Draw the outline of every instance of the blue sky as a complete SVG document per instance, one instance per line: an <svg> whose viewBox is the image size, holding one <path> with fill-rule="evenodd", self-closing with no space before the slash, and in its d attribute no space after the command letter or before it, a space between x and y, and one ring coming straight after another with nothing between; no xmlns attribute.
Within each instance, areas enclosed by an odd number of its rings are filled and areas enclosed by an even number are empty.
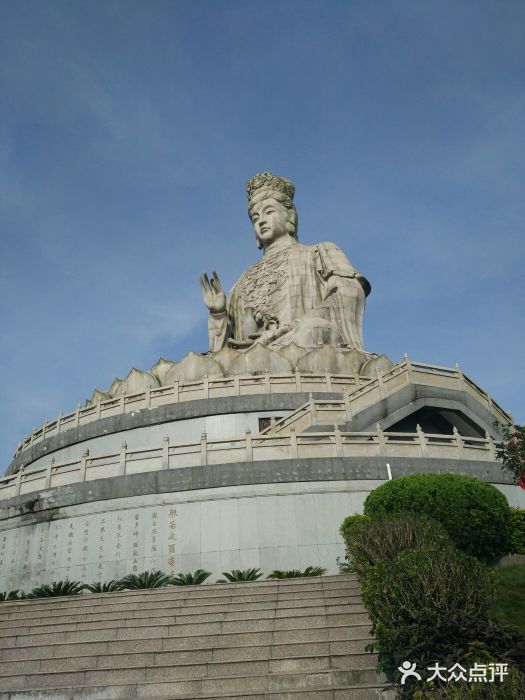
<svg viewBox="0 0 525 700"><path fill-rule="evenodd" d="M196 278L204 270L217 269L228 288L259 255L247 215L244 184L256 171L269 170L295 181L301 243L334 241L372 282L364 324L366 348L400 361L405 351L414 359L451 366L456 362L521 422L525 421L524 336L525 5L522 1L444 0L331 0L82 1L0 0L0 258L1 368L0 465L5 469L20 438L34 427L75 406L134 366L148 370L160 356L179 360L188 350L207 350L206 314Z"/></svg>

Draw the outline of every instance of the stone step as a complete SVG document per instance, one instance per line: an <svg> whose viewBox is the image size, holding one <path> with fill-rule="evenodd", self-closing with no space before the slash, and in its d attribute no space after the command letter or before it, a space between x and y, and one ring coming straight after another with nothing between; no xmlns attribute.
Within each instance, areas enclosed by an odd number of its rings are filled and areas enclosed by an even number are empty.
<svg viewBox="0 0 525 700"><path fill-rule="evenodd" d="M266 619L282 618L302 616L351 614L365 612L365 608L361 602L335 605L324 605L297 607L266 608L253 610L226 610L209 613L196 611L189 614L174 614L170 611L156 609L147 615L128 616L116 615L83 615L77 620L69 620L61 621L55 618L47 623L41 618L37 618L32 624L27 619L23 626L17 621L6 622L0 629L0 639L10 636L15 631L18 636L25 634L34 634L41 631L54 632L61 632L112 627L117 623L121 626L132 627L162 624L185 624L224 621Z"/></svg>
<svg viewBox="0 0 525 700"><path fill-rule="evenodd" d="M117 671L133 673L137 670L159 671L159 677L180 680L210 678L220 678L250 674L255 675L272 673L308 671L321 671L336 669L374 670L377 665L377 656L366 652L347 654L318 653L310 655L253 658L249 659L237 658L231 653L227 659L213 659L213 654L208 651L190 652L133 653L126 654L73 657L66 659L53 659L1 662L0 689L4 681L9 690L11 680L16 688L19 676L38 678L43 675L47 677L53 675L56 679L53 685L57 687L61 686L60 678L73 672L85 671L87 685L92 678L97 683L105 671Z"/></svg>
<svg viewBox="0 0 525 700"><path fill-rule="evenodd" d="M298 596L304 599L313 599L321 597L330 598L340 598L343 594L354 595L359 593L359 585L352 585L340 589L296 591L275 591L258 593L251 588L249 595L200 595L196 595L186 599L178 597L151 595L146 592L136 592L133 596L118 593L94 594L84 594L77 596L35 599L22 601L12 601L2 602L0 609L0 617L21 613L28 615L38 611L45 615L49 611L94 611L114 605L119 608L136 607L143 604L153 605L185 605L189 607L210 604L215 605L232 603L236 602L240 603L295 600ZM56 601L55 606L51 601Z"/></svg>
<svg viewBox="0 0 525 700"><path fill-rule="evenodd" d="M91 667L96 668L106 667L108 657L114 658L116 666L123 664L117 659L135 654L154 664L166 654L171 654L185 663L194 662L198 663L216 661L257 660L303 656L308 654L317 655L365 654L367 645L371 642L371 637L366 637L348 640L333 641L326 639L313 641L273 642L271 636L264 644L258 635L246 633L241 641L234 635L229 644L219 645L216 637L206 637L199 639L199 645L182 645L169 643L177 640L165 640L158 638L151 640L143 640L143 645L135 644L128 646L128 642L58 645L43 647L19 647L2 651L5 656L0 655L0 677L19 669L18 663L30 662L34 666L26 666L36 671L53 670L68 670Z"/></svg>
<svg viewBox="0 0 525 700"><path fill-rule="evenodd" d="M73 631L57 632L22 633L16 636L0 637L0 648L14 647L20 644L24 645L56 643L57 638L64 642L105 641L125 639L147 638L153 636L198 636L204 634L218 634L238 632L256 632L288 630L324 626L331 627L370 624L368 614L364 612L328 614L286 617L277 617L270 619L224 620L213 622L192 622L181 624L172 623L129 626L117 625L91 629L82 628Z"/></svg>
<svg viewBox="0 0 525 700"><path fill-rule="evenodd" d="M330 665L334 657L314 657L304 660L295 659L295 665L288 660L284 664L277 660L264 662L241 662L237 664L217 664L212 675L206 675L206 669L211 665L201 666L190 665L186 668L167 666L75 671L71 672L21 674L0 678L0 692L69 688L84 689L100 686L127 686L128 694L119 697L141 697L138 691L146 696L163 697L159 692L159 685L163 685L168 697L183 695L226 695L230 693L244 693L256 691L276 691L304 689L321 689L336 685L341 687L348 686L381 684L381 678L374 668L338 668ZM133 684L137 694L133 695Z"/></svg>
<svg viewBox="0 0 525 700"><path fill-rule="evenodd" d="M259 594L278 590L282 592L295 592L313 590L321 590L325 591L359 585L357 576L353 574L338 574L329 576L297 578L274 580L260 580L252 582L226 583L206 583L196 586L168 586L159 588L117 591L110 593L90 593L89 598L126 597L134 598L141 595L162 597L167 595L180 598L214 596L227 596L232 595L231 586L236 586L235 594L238 598L244 595L251 595L255 589ZM78 601L78 597L64 596L63 597L45 598L23 601L5 601L6 606L29 603L39 603L51 605L62 603L66 604Z"/></svg>
<svg viewBox="0 0 525 700"><path fill-rule="evenodd" d="M143 700L158 700L162 698L168 698L180 700L216 700L220 698L224 700L280 700L395 700L396 694L394 690L389 690L388 686L376 684L372 685L334 686L328 688L311 690L301 688L297 689L289 689L282 692L262 691L251 691L247 694L243 693L235 693L219 694L215 692L211 695L182 694L174 695L172 691L172 684L141 684L122 686L102 686L87 688L72 688L23 691L15 691L8 693L0 693L0 700L128 700L139 697ZM155 695L147 694L155 691Z"/></svg>
<svg viewBox="0 0 525 700"><path fill-rule="evenodd" d="M114 641L74 642L65 643L62 635L56 635L56 642L43 645L22 645L23 638L15 645L0 650L0 659L4 661L30 658L35 659L72 656L141 652L172 651L189 651L199 649L244 647L271 644L271 645L327 642L340 643L357 641L370 642L370 621L365 624L329 628L323 627L314 627L302 629L256 632L226 633L219 634L181 637L154 636Z"/></svg>
<svg viewBox="0 0 525 700"><path fill-rule="evenodd" d="M137 607L137 603L99 605L88 608L63 609L44 611L32 608L18 612L8 612L0 617L0 629L23 623L38 624L38 620L44 620L53 623L70 621L80 621L88 617L96 620L100 615L105 619L116 619L125 614L134 617L146 617L160 610L169 611L170 614L182 614L187 615L227 611L236 612L240 610L248 610L252 611L273 609L292 608L299 603L301 607L348 604L362 600L358 590L350 593L334 596L328 596L307 597L296 595L292 597L268 599L257 601L240 602L236 599L231 602L196 604L172 603L146 602Z"/></svg>

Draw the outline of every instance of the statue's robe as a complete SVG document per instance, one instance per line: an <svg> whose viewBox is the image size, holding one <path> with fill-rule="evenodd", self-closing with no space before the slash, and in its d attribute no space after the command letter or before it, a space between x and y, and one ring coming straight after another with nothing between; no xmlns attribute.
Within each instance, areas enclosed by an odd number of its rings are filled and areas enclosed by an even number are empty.
<svg viewBox="0 0 525 700"><path fill-rule="evenodd" d="M247 347L257 341L258 335L265 342L265 331L276 331L277 338L268 343L271 347L293 343L303 347L313 347L319 344L344 345L363 350L362 323L366 295L370 292L370 284L353 266L339 247L332 243L326 242L311 246L302 245L293 240L292 245L286 249L267 253L244 273L236 283L228 296L226 313L209 315L209 330L210 350L214 352L228 344L234 347Z"/></svg>

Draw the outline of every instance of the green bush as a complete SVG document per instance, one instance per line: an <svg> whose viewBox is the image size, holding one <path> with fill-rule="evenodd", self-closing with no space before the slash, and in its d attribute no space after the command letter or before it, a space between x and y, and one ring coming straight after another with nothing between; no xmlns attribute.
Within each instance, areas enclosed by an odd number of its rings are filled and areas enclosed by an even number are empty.
<svg viewBox="0 0 525 700"><path fill-rule="evenodd" d="M509 667L508 673L503 682L497 681L493 683L482 683L454 682L442 687L430 687L420 690L416 690L413 695L413 700L523 700L525 696L525 675L513 667Z"/></svg>
<svg viewBox="0 0 525 700"><path fill-rule="evenodd" d="M512 522L511 527L511 531L509 547L509 553L516 554L525 554L525 509L511 508L511 518Z"/></svg>
<svg viewBox="0 0 525 700"><path fill-rule="evenodd" d="M180 586L193 585L199 585L203 583L212 573L201 569L199 569L194 572L180 573L172 577L171 581L172 585Z"/></svg>
<svg viewBox="0 0 525 700"><path fill-rule="evenodd" d="M396 513L392 515L383 516L373 519L364 517L359 520L352 521L350 528L345 518L340 530L345 540L348 561L359 576L363 576L370 567L383 560L390 560L396 557L400 552L410 549L419 549L423 547L430 547L438 549L453 546L443 526L437 522L420 515L408 513Z"/></svg>
<svg viewBox="0 0 525 700"><path fill-rule="evenodd" d="M76 581L70 581L67 579L62 581L54 582L36 587L25 597L30 598L52 597L78 595L87 587L83 583Z"/></svg>
<svg viewBox="0 0 525 700"><path fill-rule="evenodd" d="M259 568L251 568L244 570L233 570L229 572L222 572L226 580L222 579L217 581L218 583L235 582L246 582L255 581L263 576L263 574Z"/></svg>
<svg viewBox="0 0 525 700"><path fill-rule="evenodd" d="M346 517L343 521L340 527L340 533L345 543L351 536L352 531L357 527L361 526L364 522L368 522L369 518L364 515L360 514L355 514Z"/></svg>
<svg viewBox="0 0 525 700"><path fill-rule="evenodd" d="M156 588L168 586L171 582L171 577L158 569L157 571L145 571L139 574L130 574L122 578L120 582L123 588L132 590Z"/></svg>
<svg viewBox="0 0 525 700"><path fill-rule="evenodd" d="M503 555L508 551L511 528L511 512L504 495L493 486L474 478L450 474L418 474L389 481L371 492L365 501L364 510L366 515L372 518L392 513L407 512L423 514L441 523L456 546L465 552L481 559L488 560Z"/></svg>
<svg viewBox="0 0 525 700"><path fill-rule="evenodd" d="M379 641L376 645L381 652L380 658L382 668L392 680L399 680L398 667L407 659L416 664L419 669L425 669L437 661L443 666L450 668L457 662L466 669L475 662L486 663L493 661L512 664L521 671L525 671L525 638L516 629L486 618L459 613L437 619L433 617L421 617L412 623L391 629L378 625L376 632Z"/></svg>
<svg viewBox="0 0 525 700"><path fill-rule="evenodd" d="M18 590L0 592L0 601L7 601L18 600L22 597L19 594L19 590L17 589Z"/></svg>
<svg viewBox="0 0 525 700"><path fill-rule="evenodd" d="M496 598L494 572L476 559L453 548L438 549L424 548L417 550L406 550L391 560L380 561L368 571L362 582L363 600L375 624L392 630L415 622L421 618L440 619L461 614L475 616L484 615Z"/></svg>
<svg viewBox="0 0 525 700"><path fill-rule="evenodd" d="M119 580L113 580L105 582L100 582L100 581L85 585L85 589L93 593L115 592L124 590L124 584Z"/></svg>
<svg viewBox="0 0 525 700"><path fill-rule="evenodd" d="M319 566L310 566L303 570L275 570L266 577L269 579L281 579L305 577L312 577L321 576L326 573L326 568Z"/></svg>

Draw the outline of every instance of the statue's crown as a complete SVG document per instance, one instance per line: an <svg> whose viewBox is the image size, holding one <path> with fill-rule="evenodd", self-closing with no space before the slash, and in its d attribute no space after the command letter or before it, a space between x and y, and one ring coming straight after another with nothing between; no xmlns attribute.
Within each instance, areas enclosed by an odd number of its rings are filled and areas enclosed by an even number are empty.
<svg viewBox="0 0 525 700"><path fill-rule="evenodd" d="M249 180L246 186L248 200L251 201L260 191L267 190L278 191L288 196L292 201L295 193L295 188L292 182L284 178L274 175L269 172L263 172L255 175Z"/></svg>

